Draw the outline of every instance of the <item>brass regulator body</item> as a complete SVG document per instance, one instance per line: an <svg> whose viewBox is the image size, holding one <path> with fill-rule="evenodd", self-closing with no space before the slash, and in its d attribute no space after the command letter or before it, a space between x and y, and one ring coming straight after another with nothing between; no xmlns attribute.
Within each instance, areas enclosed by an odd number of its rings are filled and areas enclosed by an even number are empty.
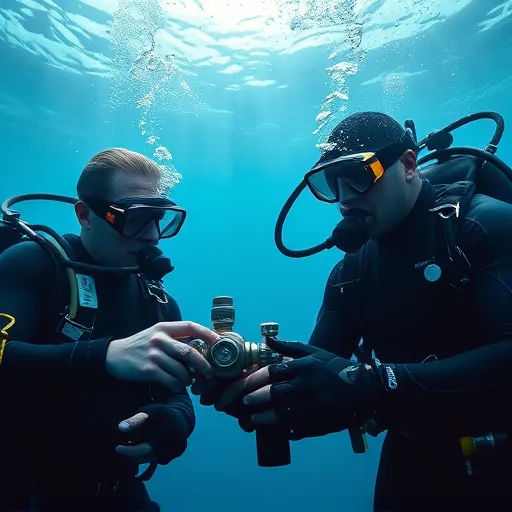
<svg viewBox="0 0 512 512"><path fill-rule="evenodd" d="M260 324L261 333L263 337L263 341L259 343L247 342L239 333L232 331L235 321L235 311L232 298L225 296L214 297L211 313L211 318L213 326L213 330L221 336L219 340L210 346L200 340L194 340L189 343L208 360L216 377L230 379L242 376L244 370L260 368L278 362L282 362L282 356L269 348L265 342L266 337L274 337L278 335L279 325L273 322Z"/></svg>

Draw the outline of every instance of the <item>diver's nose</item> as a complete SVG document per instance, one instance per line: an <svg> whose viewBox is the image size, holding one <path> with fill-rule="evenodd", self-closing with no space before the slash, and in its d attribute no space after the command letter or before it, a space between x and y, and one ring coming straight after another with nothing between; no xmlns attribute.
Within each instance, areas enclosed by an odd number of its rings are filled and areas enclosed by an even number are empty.
<svg viewBox="0 0 512 512"><path fill-rule="evenodd" d="M342 207L353 207L353 202L361 198L361 194L357 192L351 187L346 184L343 180L339 180L339 195L341 202Z"/></svg>
<svg viewBox="0 0 512 512"><path fill-rule="evenodd" d="M349 197L344 197L342 202L339 203L339 208L342 215L344 211L351 209L357 208L359 201L359 200L361 196L357 194L356 194Z"/></svg>
<svg viewBox="0 0 512 512"><path fill-rule="evenodd" d="M149 222L141 233L140 232L139 238L143 240L155 244L159 242L160 236L158 219L153 222Z"/></svg>

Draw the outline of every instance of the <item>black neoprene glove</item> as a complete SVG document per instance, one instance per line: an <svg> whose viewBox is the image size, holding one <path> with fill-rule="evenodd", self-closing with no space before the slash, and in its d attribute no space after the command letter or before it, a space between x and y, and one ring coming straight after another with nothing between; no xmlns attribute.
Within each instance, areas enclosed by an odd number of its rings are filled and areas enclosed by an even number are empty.
<svg viewBox="0 0 512 512"><path fill-rule="evenodd" d="M181 411L172 409L171 407L161 404L150 404L139 409L137 413L143 412L149 415L140 429L139 439L149 444L153 450L158 464L163 465L167 465L173 460L180 457L186 450L188 443L188 429L186 420L184 419Z"/></svg>
<svg viewBox="0 0 512 512"><path fill-rule="evenodd" d="M372 366L352 362L322 349L296 342L286 342L273 338L267 340L268 347L285 356L292 357L292 361L268 366L271 401L264 404L266 410L273 409L279 424L286 426L290 433L291 440L320 436L350 428L356 424L363 424L376 410L389 393L396 388L396 380L392 366L377 363ZM254 408L246 404L247 411L240 415L239 424L247 431L247 412L259 412L261 405Z"/></svg>

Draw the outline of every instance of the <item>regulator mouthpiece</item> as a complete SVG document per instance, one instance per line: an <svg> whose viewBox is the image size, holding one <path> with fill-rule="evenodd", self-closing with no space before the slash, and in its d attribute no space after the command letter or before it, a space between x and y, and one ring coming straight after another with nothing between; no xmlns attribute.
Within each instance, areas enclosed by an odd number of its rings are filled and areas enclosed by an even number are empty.
<svg viewBox="0 0 512 512"><path fill-rule="evenodd" d="M368 221L369 213L362 210L356 209L350 209L345 212L342 219L333 231L331 239L336 247L346 253L354 253L361 249L365 243L369 241L369 234Z"/></svg>
<svg viewBox="0 0 512 512"><path fill-rule="evenodd" d="M169 258L165 257L162 252L157 246L151 245L142 248L137 254L137 262L142 274L143 274L150 279L161 280L166 275L173 271L174 269Z"/></svg>

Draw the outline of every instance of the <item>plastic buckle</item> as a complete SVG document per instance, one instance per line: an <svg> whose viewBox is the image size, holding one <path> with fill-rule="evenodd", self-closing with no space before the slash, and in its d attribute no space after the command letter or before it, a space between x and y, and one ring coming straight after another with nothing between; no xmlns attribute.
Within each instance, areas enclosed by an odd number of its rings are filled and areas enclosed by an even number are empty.
<svg viewBox="0 0 512 512"><path fill-rule="evenodd" d="M496 153L498 148L497 145L489 143L485 148L485 151L493 155Z"/></svg>
<svg viewBox="0 0 512 512"><path fill-rule="evenodd" d="M448 219L454 215L457 219L458 218L460 214L460 203L458 202L455 204L447 204L432 208L428 211L437 213L444 219ZM452 210L450 212L446 214L442 211L446 209Z"/></svg>
<svg viewBox="0 0 512 512"><path fill-rule="evenodd" d="M148 292L151 296L155 297L158 302L162 304L167 304L168 302L167 296L160 286L154 284L150 282L147 282L147 286ZM161 296L153 291L153 290L157 290L161 292Z"/></svg>
<svg viewBox="0 0 512 512"><path fill-rule="evenodd" d="M75 341L90 339L92 332L92 328L87 327L76 322L70 319L69 314L69 307L66 307L66 310L64 314L62 319L57 328L57 332Z"/></svg>

